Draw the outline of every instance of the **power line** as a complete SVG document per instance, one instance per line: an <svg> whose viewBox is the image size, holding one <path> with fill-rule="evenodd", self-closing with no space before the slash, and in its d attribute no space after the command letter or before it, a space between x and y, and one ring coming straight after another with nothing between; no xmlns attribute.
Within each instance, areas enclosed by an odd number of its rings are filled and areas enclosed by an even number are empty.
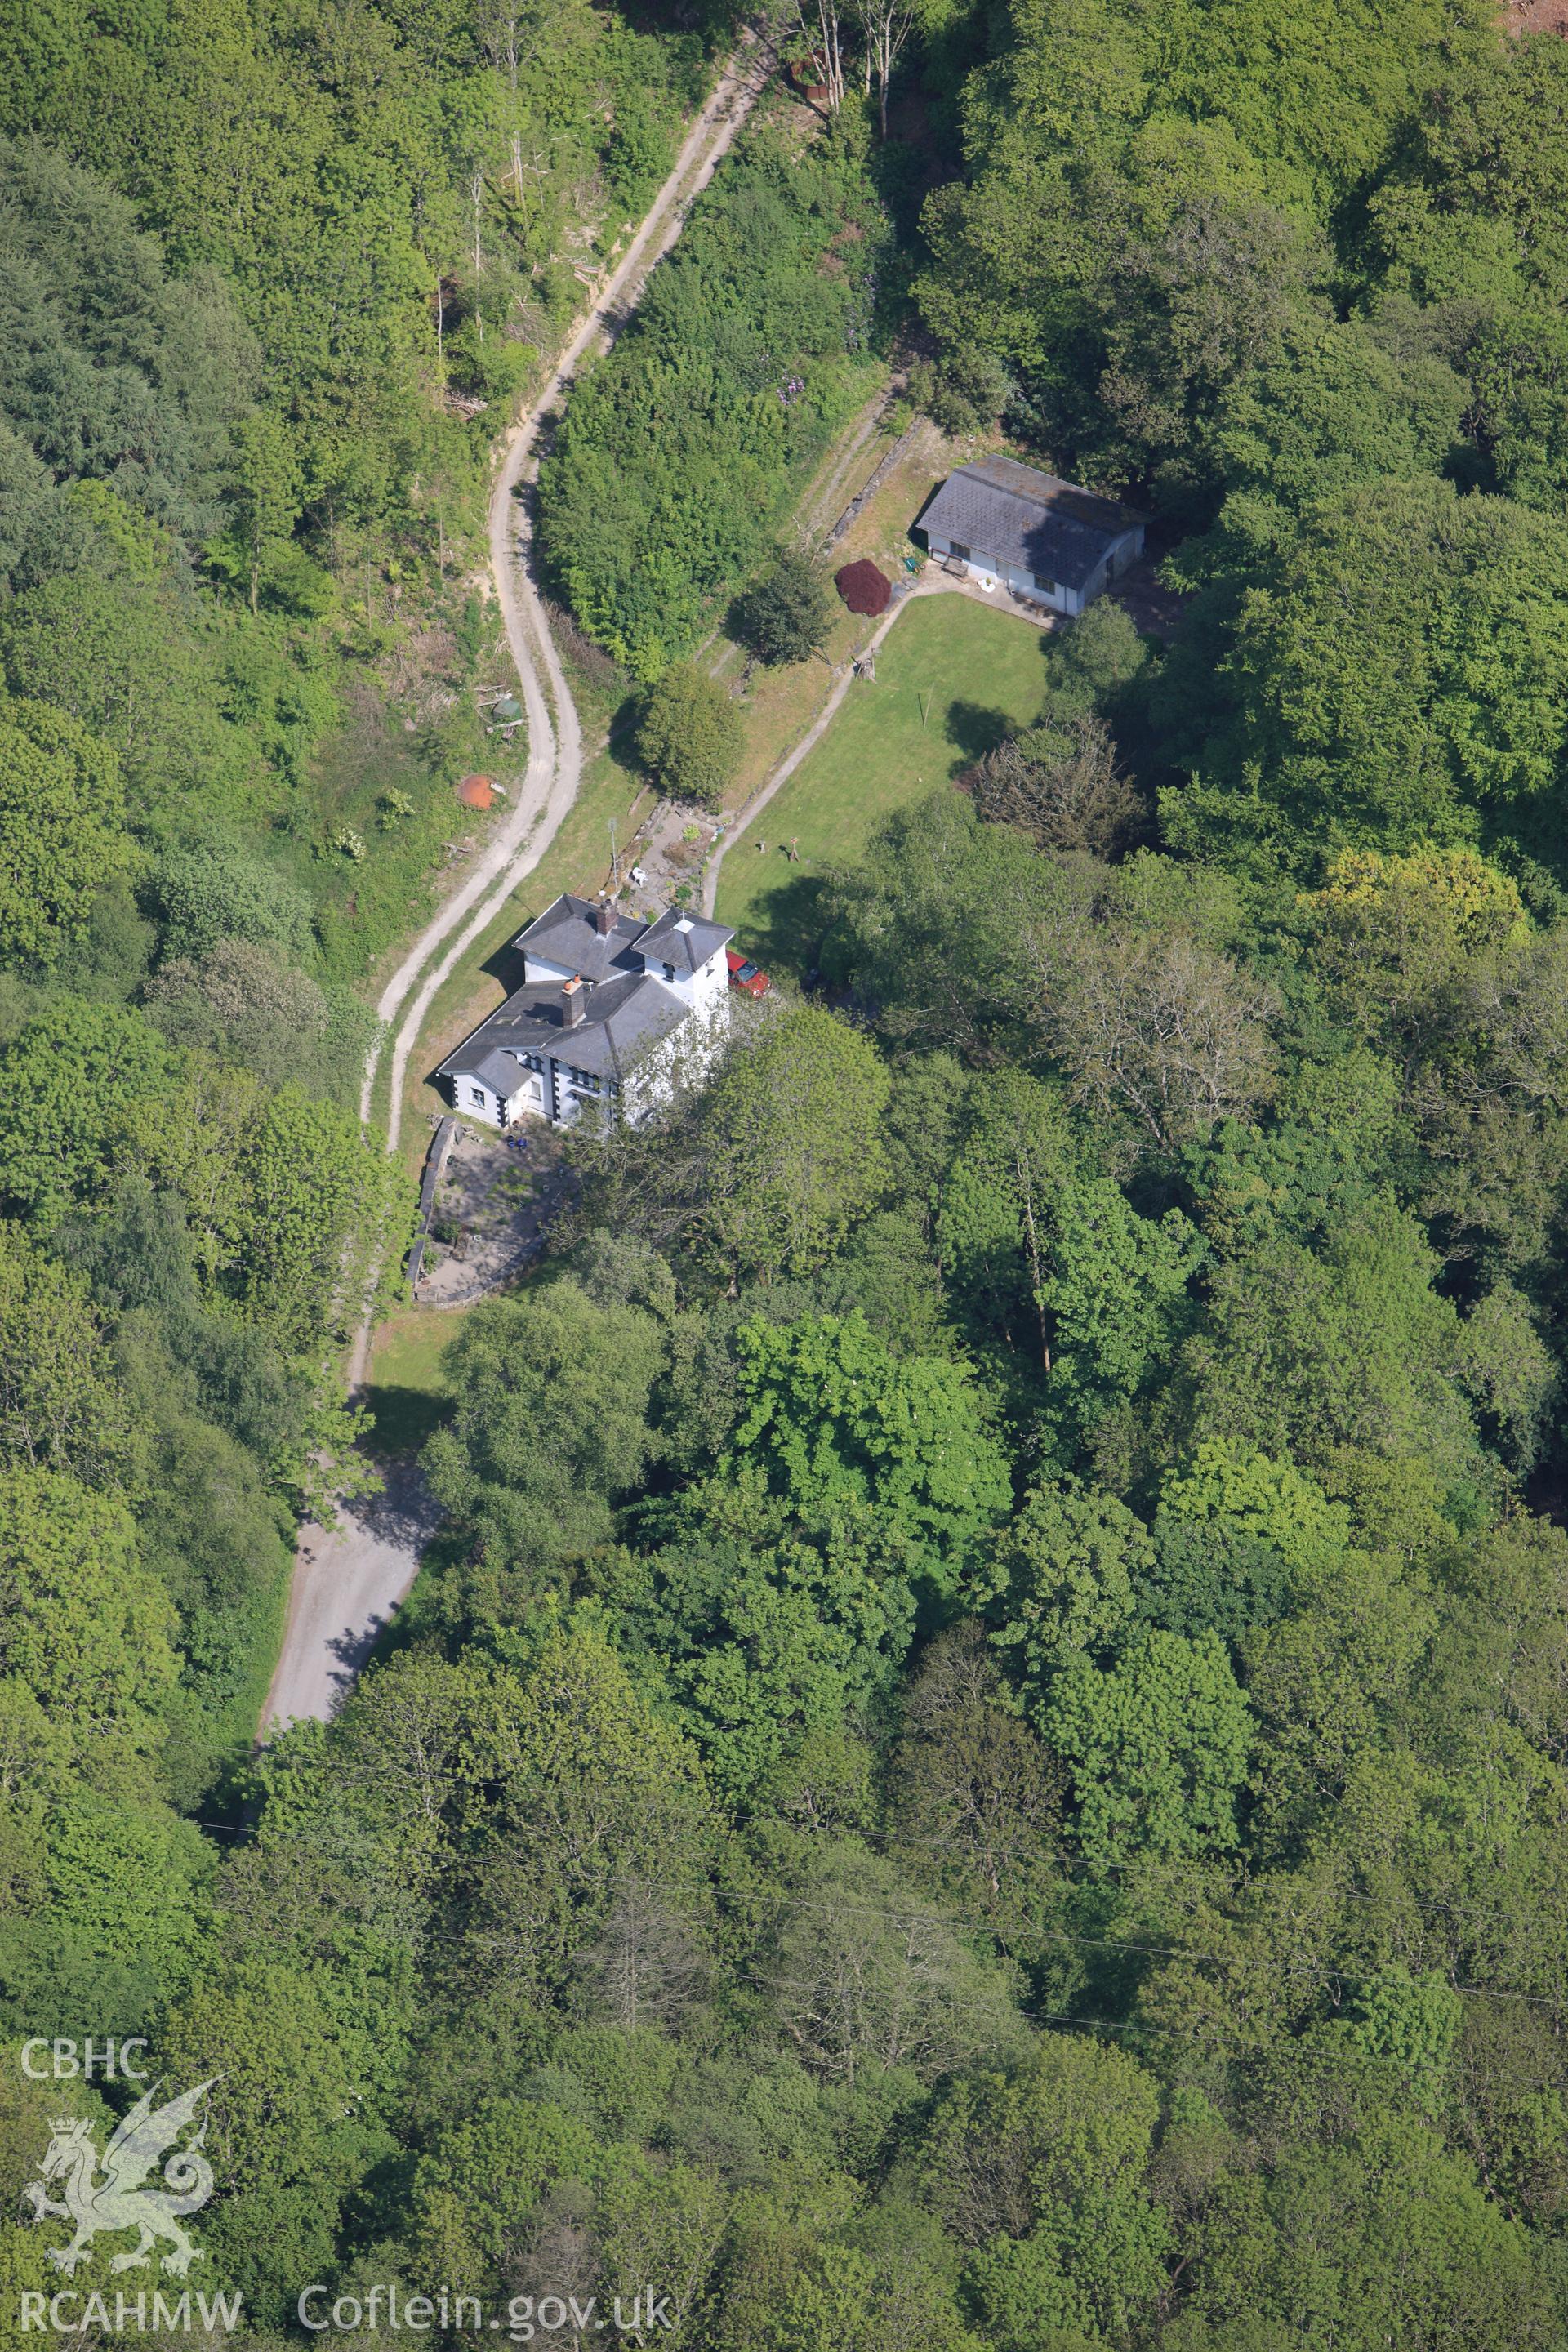
<svg viewBox="0 0 1568 2352"><path fill-rule="evenodd" d="M1074 1885L1097 1885L1107 1879L1148 1873L1156 1883L1150 1892L1157 1893L1167 1867L1156 1862L1109 1863L1047 1857L1051 1874ZM1459 1904L1403 1888L1393 1907L1405 1905L1421 1911L1436 1911L1455 1918L1517 1921L1518 1908L1500 1905ZM911 1844L953 1851L978 1861L977 1849L963 1837L898 1837L889 1854L886 1843L869 1848L885 1859L896 1859L900 1851ZM945 1924L996 1937L1000 1924L994 1916L963 1916L940 1908L940 1897L931 1898ZM213 1822L198 1816L181 1816L196 1825L256 1843L261 1838L259 1826ZM1331 1896L1331 1906L1351 1910L1373 1907L1376 1896L1346 1889ZM1080 1942L1100 1941L1110 1949L1143 1949L1159 1954L1168 1948L1133 1945L1129 1939L1076 1937ZM735 1904L788 1904L795 1899L786 1894L757 1895L748 1897L721 1897ZM1190 1952L1171 1948L1172 1956L1209 1958L1222 1962L1238 1955ZM1241 1882L1246 1888L1279 1884L1280 1879L1268 1874ZM1026 1923L1029 1934L1066 1933ZM1247 1922L1237 1921L1238 1931L1246 1933ZM306 1843L298 1832L292 1834L297 1843ZM1562 1891L1568 1899L1567 1883Z"/></svg>
<svg viewBox="0 0 1568 2352"><path fill-rule="evenodd" d="M741 1896L716 1888L713 1899L736 1910L763 1909L823 1919L871 1918L902 1929L922 1926L984 1934L995 1940L995 1921L947 1913L935 1902L928 1908L855 1903L816 1904L784 1891ZM1088 1936L1068 1929L1040 1925L1027 1928L1031 1939L1111 1954L1179 1960L1226 1968L1249 1958L1245 1949L1229 1952L1125 1937ZM1401 1981L1388 1969L1359 1972L1353 1966L1331 1965L1273 1957L1268 1964L1277 1972L1307 1979L1319 1985L1342 1982L1358 1986ZM1558 2013L1568 2006L1568 1991L1561 2000L1517 1989L1479 1985L1448 1979L1452 1990L1463 1996L1517 2002ZM486 1941L485 1931L421 1927L410 1939L419 1948L470 1949ZM240 1825L198 1822L256 1839L258 1832ZM1016 2013L1030 2016L1036 2013L1020 2008Z"/></svg>

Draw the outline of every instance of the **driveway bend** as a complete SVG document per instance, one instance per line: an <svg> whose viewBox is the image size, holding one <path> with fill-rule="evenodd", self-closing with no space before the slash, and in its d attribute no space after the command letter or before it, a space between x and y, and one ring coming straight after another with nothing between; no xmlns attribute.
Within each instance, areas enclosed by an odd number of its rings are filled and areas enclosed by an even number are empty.
<svg viewBox="0 0 1568 2352"><path fill-rule="evenodd" d="M707 184L750 111L772 68L771 54L749 36L732 56L684 142L675 164L621 259L600 288L531 410L513 426L503 446L488 511L490 569L527 717L530 759L517 799L470 873L421 932L386 983L376 1008L382 1028L367 1059L361 1097L362 1118L369 1124L380 1053L390 1033L391 1058L386 1121L387 1148L396 1148L408 1063L436 992L548 848L580 787L584 751L578 716L544 615L533 571L531 528L523 494L537 472L540 427L563 404L584 361L610 344L632 314L650 272L679 237L689 204Z"/></svg>
<svg viewBox="0 0 1568 2352"><path fill-rule="evenodd" d="M750 34L738 45L625 254L602 283L531 411L513 426L502 446L488 512L490 569L527 718L530 756L517 797L471 870L416 938L383 988L377 1007L380 1026L362 1076L361 1117L369 1127L382 1053L390 1049L384 1143L396 1149L409 1063L437 991L543 855L579 791L584 749L577 712L544 616L535 579L525 491L536 473L541 425L563 404L584 361L609 345L629 320L653 268L677 241L692 199L705 187L766 83L774 61L767 46ZM411 1586L439 1516L416 1467L389 1468L384 1496L369 1504L343 1506L334 1529L308 1526L300 1531L283 1644L261 1719L261 1736L292 1719L331 1717ZM373 1331L368 1322L356 1333L348 1367L351 1391L362 1394L368 1380Z"/></svg>

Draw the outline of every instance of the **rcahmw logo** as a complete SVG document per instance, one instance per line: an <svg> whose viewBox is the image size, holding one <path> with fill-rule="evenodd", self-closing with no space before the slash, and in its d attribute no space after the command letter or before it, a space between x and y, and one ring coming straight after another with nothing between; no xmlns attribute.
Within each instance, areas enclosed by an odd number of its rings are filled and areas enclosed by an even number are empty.
<svg viewBox="0 0 1568 2352"><path fill-rule="evenodd" d="M121 2291L110 2297L97 2292L81 2293L62 2291L47 2296L42 2291L24 2290L20 2296L20 2324L23 2331L83 2332L89 2328L122 2335L131 2331L158 2335L192 2332L194 2298L188 2289L174 2300L157 2290L149 2296L144 2290L132 2296ZM206 2336L220 2328L231 2333L242 2318L242 2297L237 2294L196 2294L194 2324Z"/></svg>
<svg viewBox="0 0 1568 2352"><path fill-rule="evenodd" d="M201 2150L207 2125L202 2105L216 2076L154 2108L154 2090L144 2092L113 2131L100 2160L92 2126L86 2117L66 2116L54 2120L39 2174L23 2191L37 2221L59 2219L75 2224L69 2242L47 2248L47 2262L69 2277L92 2260L97 2239L136 2231L136 2243L113 2254L107 2266L111 2274L148 2266L156 2259L163 2271L182 2278L203 2255L182 2224L213 2194L213 2173ZM176 2145L196 2124L188 2146ZM151 2179L162 2163L162 2184ZM42 2294L22 2299L44 2305Z"/></svg>

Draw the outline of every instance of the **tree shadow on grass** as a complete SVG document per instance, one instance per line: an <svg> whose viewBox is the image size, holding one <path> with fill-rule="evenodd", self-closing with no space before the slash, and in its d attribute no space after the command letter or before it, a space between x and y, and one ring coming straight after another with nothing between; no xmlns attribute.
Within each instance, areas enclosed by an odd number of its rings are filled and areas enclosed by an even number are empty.
<svg viewBox="0 0 1568 2352"><path fill-rule="evenodd" d="M947 740L957 747L957 755L951 763L950 773L957 776L1016 731L1016 722L1005 712L958 698L948 705L942 715L942 727Z"/></svg>
<svg viewBox="0 0 1568 2352"><path fill-rule="evenodd" d="M820 960L820 942L829 917L828 885L825 876L803 874L781 862L780 880L755 897L742 923L736 943L767 972L797 986Z"/></svg>
<svg viewBox="0 0 1568 2352"><path fill-rule="evenodd" d="M371 1383L364 1399L375 1423L369 1438L369 1450L380 1456L401 1456L416 1454L451 1411L451 1400L428 1391L406 1386Z"/></svg>

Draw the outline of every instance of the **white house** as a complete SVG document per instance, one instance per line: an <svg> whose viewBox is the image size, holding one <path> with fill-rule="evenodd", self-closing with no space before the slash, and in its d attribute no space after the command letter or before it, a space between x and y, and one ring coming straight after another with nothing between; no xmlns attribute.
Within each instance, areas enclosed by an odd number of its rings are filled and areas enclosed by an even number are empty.
<svg viewBox="0 0 1568 2352"><path fill-rule="evenodd" d="M524 956L524 983L439 1066L457 1111L503 1129L530 1115L563 1126L574 1123L585 1107L635 1119L670 1093L684 1075L704 1069L729 1019L728 928L672 908L649 923L564 893L514 941Z"/></svg>
<svg viewBox="0 0 1568 2352"><path fill-rule="evenodd" d="M917 522L933 558L961 563L974 579L1004 584L1033 601L1075 616L1143 553L1145 518L1133 509L1011 458L997 457L958 467L936 491Z"/></svg>

